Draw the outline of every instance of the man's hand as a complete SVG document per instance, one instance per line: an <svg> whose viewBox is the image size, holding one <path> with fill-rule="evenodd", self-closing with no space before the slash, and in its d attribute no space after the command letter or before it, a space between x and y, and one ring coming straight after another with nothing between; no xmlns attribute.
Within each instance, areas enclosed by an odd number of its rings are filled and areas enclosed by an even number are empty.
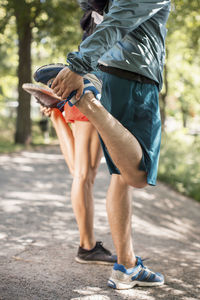
<svg viewBox="0 0 200 300"><path fill-rule="evenodd" d="M76 99L79 100L83 92L84 87L83 80L82 76L79 75L73 72L67 67L66 67L60 71L57 76L54 80L52 85L51 87L55 93L63 99L65 99L69 96L71 92L75 90L77 91L76 95Z"/></svg>

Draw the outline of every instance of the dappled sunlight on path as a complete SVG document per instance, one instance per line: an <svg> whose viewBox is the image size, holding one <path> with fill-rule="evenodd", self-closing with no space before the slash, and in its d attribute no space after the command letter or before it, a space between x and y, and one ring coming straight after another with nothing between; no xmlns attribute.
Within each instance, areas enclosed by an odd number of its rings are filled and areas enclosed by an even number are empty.
<svg viewBox="0 0 200 300"><path fill-rule="evenodd" d="M133 227L134 245L136 253L144 258L150 258L144 262L154 270L164 273L166 280L166 286L155 288L136 288L129 290L117 291L107 288L106 283L110 273L111 267L77 264L74 260L79 242L79 236L70 201L70 188L72 180L59 149L55 146L33 151L27 151L0 156L0 296L0 300L23 299L46 299L97 300L134 299L138 300L177 299L191 300L199 299L200 241L200 204L179 194L160 183L155 187L148 187L142 190L133 190ZM106 214L105 199L109 181L109 175L105 163L102 163L99 169L94 189L95 201L95 231L97 239L103 241L106 247L114 251Z"/></svg>

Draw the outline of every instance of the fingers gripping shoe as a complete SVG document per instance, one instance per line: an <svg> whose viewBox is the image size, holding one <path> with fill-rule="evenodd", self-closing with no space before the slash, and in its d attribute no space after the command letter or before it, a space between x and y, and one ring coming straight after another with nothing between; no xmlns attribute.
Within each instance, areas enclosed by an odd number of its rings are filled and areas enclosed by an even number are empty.
<svg viewBox="0 0 200 300"><path fill-rule="evenodd" d="M34 77L35 81L40 82L49 86L50 87L53 80L63 68L67 67L67 65L58 63L59 64L51 64L40 67L34 74ZM94 95L96 99L100 100L101 96L101 92L102 84L101 80L96 76L93 74L88 74L83 77L84 83L84 88L83 93L81 97L87 93L92 92ZM62 111L64 106L67 102L71 106L75 105L78 100L77 100L75 96L77 91L73 91L68 97L67 99L63 100L58 103L56 103L56 107L60 110ZM38 102L43 105L45 106L45 102L44 104L41 103L41 99L38 98ZM55 102L53 102L53 107L55 107Z"/></svg>
<svg viewBox="0 0 200 300"><path fill-rule="evenodd" d="M42 66L36 70L36 71L33 76L35 81L38 82L42 83L47 85L50 80L54 79L63 68L67 67L67 65L60 63L56 63L58 64L51 64Z"/></svg>
<svg viewBox="0 0 200 300"><path fill-rule="evenodd" d="M37 102L38 102L43 106L49 108L57 108L61 111L63 111L65 103L66 104L67 103L71 106L72 106L80 100L75 99L76 91L73 91L66 100L63 100L54 93L53 90L48 87L44 87L34 84L28 83L26 83L22 85L23 89L25 90L36 98ZM91 92L93 93L96 99L100 99L100 93L90 80L86 78L84 78L84 89L83 93L81 97L85 94ZM99 82L99 86L101 86L100 84Z"/></svg>
<svg viewBox="0 0 200 300"><path fill-rule="evenodd" d="M82 94L80 99L86 94L90 92L92 92L97 100L100 100L101 96L102 82L93 74L88 74L83 76L84 87L83 94ZM75 105L79 100L76 99L75 94L76 96L76 91L73 91L68 97L65 101L64 105L67 101L70 106L71 106Z"/></svg>
<svg viewBox="0 0 200 300"><path fill-rule="evenodd" d="M128 289L132 288L137 285L138 286L156 286L163 285L164 283L164 278L162 274L153 272L143 265L143 263L140 257L136 257L137 261L136 266L130 269L127 269L122 265L115 263L112 272L111 276L108 281L108 286L113 288L116 289Z"/></svg>
<svg viewBox="0 0 200 300"><path fill-rule="evenodd" d="M101 96L102 83L100 79L99 79L93 74L88 74L83 76L84 87L83 94L82 94L80 99L78 101L76 98L76 91L74 91L70 94L66 100L64 100L57 104L57 108L61 111L66 103L70 104L69 105L69 106L73 106L86 94L90 92L92 92L96 99L99 100L100 100Z"/></svg>
<svg viewBox="0 0 200 300"><path fill-rule="evenodd" d="M41 67L37 70L36 71L33 76L35 80L36 81L49 86L45 87L30 83L25 83L22 85L23 89L35 97L38 103L45 107L50 108L57 108L58 103L61 107L62 111L64 106L60 104L65 103L62 99L55 94L51 88L50 90L50 84L51 84L53 80L62 69L66 67L66 65L62 64L49 64L51 65L46 65Z"/></svg>

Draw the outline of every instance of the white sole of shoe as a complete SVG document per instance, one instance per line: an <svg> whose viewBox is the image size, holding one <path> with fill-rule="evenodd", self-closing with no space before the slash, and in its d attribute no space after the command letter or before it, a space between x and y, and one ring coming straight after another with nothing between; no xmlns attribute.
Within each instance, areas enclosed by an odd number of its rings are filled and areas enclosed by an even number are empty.
<svg viewBox="0 0 200 300"><path fill-rule="evenodd" d="M112 288L121 290L126 289L130 289L136 286L145 287L145 286L147 287L160 286L164 284L164 281L160 282L145 282L135 281L127 283L119 281L115 279L110 278L108 281L108 286Z"/></svg>
<svg viewBox="0 0 200 300"><path fill-rule="evenodd" d="M113 266L114 264L114 262L100 261L91 261L83 260L78 257L75 257L75 261L82 264L93 264L104 265Z"/></svg>

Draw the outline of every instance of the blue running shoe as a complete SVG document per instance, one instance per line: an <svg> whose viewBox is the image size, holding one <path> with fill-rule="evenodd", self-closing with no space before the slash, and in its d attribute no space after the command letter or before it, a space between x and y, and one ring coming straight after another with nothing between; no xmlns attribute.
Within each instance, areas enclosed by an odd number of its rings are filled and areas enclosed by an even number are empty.
<svg viewBox="0 0 200 300"><path fill-rule="evenodd" d="M35 80L35 81L40 82L47 85L51 88L51 84L59 72L65 67L67 67L67 65L58 63L59 64L51 64L40 67L34 74L33 76ZM101 80L95 75L93 74L88 74L83 77L84 79L84 89L83 93L81 97L85 94L91 92L93 93L96 99L100 100L101 96L101 92L102 84ZM78 101L75 96L77 91L73 91L68 97L67 99L63 100L60 101L56 106L60 111L64 111L64 105L68 102L69 105L72 106ZM44 102L43 106L46 106L45 103L43 100L45 98L38 97L38 102ZM50 107L50 101L48 101L48 107ZM54 102L52 107L56 107Z"/></svg>
<svg viewBox="0 0 200 300"><path fill-rule="evenodd" d="M67 65L60 63L56 63L58 64L53 64L45 65L36 70L36 71L33 76L35 81L38 82L40 82L47 85L49 81L54 79L61 70L65 67L67 67Z"/></svg>
<svg viewBox="0 0 200 300"><path fill-rule="evenodd" d="M136 266L130 269L127 269L122 265L115 263L112 272L111 276L108 281L108 286L115 289L128 289L132 288L137 285L138 286L159 286L164 284L164 278L162 274L153 272L151 270L144 266L141 258L137 256L137 261Z"/></svg>
<svg viewBox="0 0 200 300"><path fill-rule="evenodd" d="M100 100L101 96L101 94L102 82L93 74L87 74L86 76L85 74L83 78L84 82L84 89L81 98L87 93L92 92L97 100ZM57 108L60 110L62 110L64 106L67 102L71 106L75 105L79 100L76 99L75 94L76 96L76 91L73 91L68 97L66 100L64 100L57 104Z"/></svg>

